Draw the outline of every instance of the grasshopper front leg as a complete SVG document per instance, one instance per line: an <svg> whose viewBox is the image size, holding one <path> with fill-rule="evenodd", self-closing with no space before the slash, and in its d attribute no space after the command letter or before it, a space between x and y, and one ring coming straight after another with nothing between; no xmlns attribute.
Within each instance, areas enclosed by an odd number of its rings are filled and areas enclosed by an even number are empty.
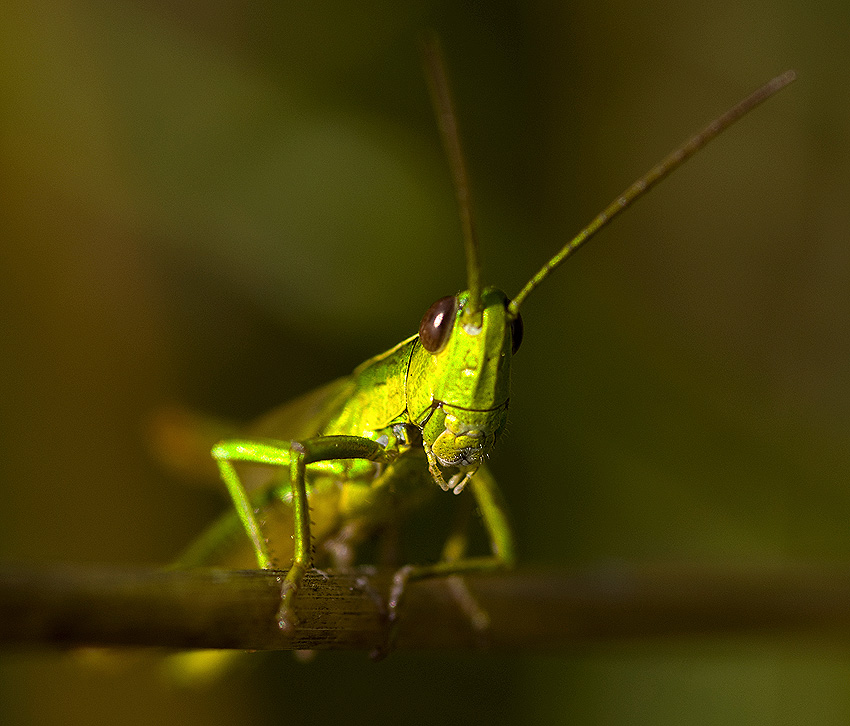
<svg viewBox="0 0 850 726"><path fill-rule="evenodd" d="M270 553L250 500L233 464L236 461L268 465L289 467L294 521L294 550L292 562L281 588L281 605L276 618L281 629L290 630L294 627L293 601L304 575L312 563L309 505L306 483L306 466L311 463L344 459L364 459L372 461L386 461L389 456L380 444L367 438L352 436L323 436L301 441L286 442L280 441L227 440L216 445L212 451L239 518L250 540L259 568L269 570L274 569Z"/></svg>
<svg viewBox="0 0 850 726"><path fill-rule="evenodd" d="M465 557L466 537L456 532L445 546L442 561L431 565L410 565L403 567L395 574L389 600L390 642L387 650L391 646L399 610L406 585L411 581L433 577L462 575L467 573L488 572L512 567L516 559L512 530L507 515L507 509L495 479L486 468L480 467L471 478L469 487L472 491L490 541L491 552L489 556ZM464 605L475 627L477 622L486 622L486 617L473 600L470 606ZM464 588L460 599L473 597ZM385 653L377 653L378 658Z"/></svg>

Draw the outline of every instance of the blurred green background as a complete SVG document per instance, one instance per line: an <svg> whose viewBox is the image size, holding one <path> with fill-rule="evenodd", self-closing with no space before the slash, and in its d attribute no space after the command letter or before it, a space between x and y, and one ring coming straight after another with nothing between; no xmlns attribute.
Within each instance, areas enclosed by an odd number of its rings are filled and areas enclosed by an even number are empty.
<svg viewBox="0 0 850 726"><path fill-rule="evenodd" d="M151 413L169 401L246 420L351 368L412 333L429 303L464 286L458 216L415 45L423 26L438 30L448 59L471 176L486 279L513 294L550 255L614 196L678 142L764 81L792 66L799 81L713 144L566 265L524 307L526 339L515 362L511 422L491 465L511 503L523 562L593 568L613 562L775 563L850 560L850 385L850 243L850 6L846 3L489 2L157 2L153 0L6 0L0 26L0 560L23 562L166 563L226 504L222 491L183 487L156 465L144 433ZM276 653L210 690L176 691L143 666L115 673L89 669L68 655L7 653L0 658L0 721L5 724L427 723L844 724L850 719L850 644L845 640L767 637L623 643L557 654L397 654L375 665L360 654L323 654L310 665Z"/></svg>

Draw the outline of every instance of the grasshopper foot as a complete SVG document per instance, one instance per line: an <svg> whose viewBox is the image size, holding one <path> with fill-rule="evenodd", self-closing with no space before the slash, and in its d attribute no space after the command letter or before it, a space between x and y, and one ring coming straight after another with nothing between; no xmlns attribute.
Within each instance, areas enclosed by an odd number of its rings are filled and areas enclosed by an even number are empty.
<svg viewBox="0 0 850 726"><path fill-rule="evenodd" d="M382 660L394 649L397 632L400 607L406 586L416 569L414 566L408 565L399 569L394 575L386 608L386 621L387 625L384 642L369 654L374 661Z"/></svg>
<svg viewBox="0 0 850 726"><path fill-rule="evenodd" d="M291 597L288 602L284 599L276 615L277 623L280 629L287 634L292 634L295 630L299 622L292 606Z"/></svg>
<svg viewBox="0 0 850 726"><path fill-rule="evenodd" d="M278 625L283 632L292 633L295 629L299 622L294 610L293 606L296 595L306 570L305 567L299 564L293 564L286 576L281 587L281 604L276 616Z"/></svg>
<svg viewBox="0 0 850 726"><path fill-rule="evenodd" d="M470 590L463 577L456 575L448 578L447 583L457 604L468 619L474 631L479 635L486 633L490 627L490 616L481 606L475 596Z"/></svg>
<svg viewBox="0 0 850 726"><path fill-rule="evenodd" d="M387 605L387 624L386 639L382 645L370 654L375 661L385 657L394 649L402 604L407 585L411 580L435 575L424 568L409 565L399 569L394 575ZM451 575L446 578L446 583L459 608L468 620L475 634L479 647L485 647L487 643L487 634L491 623L489 614L481 606L474 595L469 589L463 577L459 575Z"/></svg>

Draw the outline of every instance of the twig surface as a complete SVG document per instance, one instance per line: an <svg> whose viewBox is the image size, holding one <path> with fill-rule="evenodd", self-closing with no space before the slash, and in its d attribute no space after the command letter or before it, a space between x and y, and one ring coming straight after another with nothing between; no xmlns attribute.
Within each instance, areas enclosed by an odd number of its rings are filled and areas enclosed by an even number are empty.
<svg viewBox="0 0 850 726"><path fill-rule="evenodd" d="M681 566L621 567L578 573L527 570L467 578L468 585L492 621L489 630L476 633L458 603L450 578L410 583L403 605L396 642L397 648L463 648L558 649L605 641L707 634L768 633L821 630L843 631L850 627L850 567L714 568ZM0 644L7 646L157 646L171 648L300 649L356 649L373 651L386 641L384 598L392 573L307 575L296 602L301 625L290 635L275 626L281 573L218 570L164 571L75 566L25 567L0 566Z"/></svg>

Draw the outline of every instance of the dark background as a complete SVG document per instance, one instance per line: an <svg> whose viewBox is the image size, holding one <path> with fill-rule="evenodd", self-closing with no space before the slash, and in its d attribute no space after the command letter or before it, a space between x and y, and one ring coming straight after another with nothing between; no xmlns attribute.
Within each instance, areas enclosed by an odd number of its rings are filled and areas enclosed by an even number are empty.
<svg viewBox="0 0 850 726"><path fill-rule="evenodd" d="M510 426L491 463L511 504L523 562L592 568L618 562L775 563L850 560L849 450L850 170L850 10L846 3L444 2L289 3L10 0L0 22L0 557L17 562L167 563L226 503L221 490L185 487L156 464L144 433L151 413L169 401L244 420L336 376L411 334L430 302L465 286L458 217L417 54L417 33L435 27L445 45L472 182L486 280L514 294L545 260L614 196L677 143L767 79L793 66L799 81L717 141L608 230L532 295L523 309L527 336L515 363ZM850 649L845 641L767 635L758 638L646 641L553 654L398 654L376 665L360 654L324 654L308 665L285 654L249 657L252 666L212 688L184 691L162 684L148 662L111 670L91 668L72 655L16 652L0 659L0 720L8 724L134 723L473 723L840 724L850 717ZM416 523L411 537L429 540L427 521Z"/></svg>

